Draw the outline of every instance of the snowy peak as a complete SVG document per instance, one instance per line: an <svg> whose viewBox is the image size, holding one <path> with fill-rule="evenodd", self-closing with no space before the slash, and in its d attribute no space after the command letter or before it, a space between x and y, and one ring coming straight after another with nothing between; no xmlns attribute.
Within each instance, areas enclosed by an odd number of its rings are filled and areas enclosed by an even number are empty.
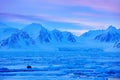
<svg viewBox="0 0 120 80"><path fill-rule="evenodd" d="M41 24L35 23L33 23L29 25L22 29L22 30L26 32L34 39L36 39L39 35L40 31L45 30L46 30Z"/></svg>
<svg viewBox="0 0 120 80"><path fill-rule="evenodd" d="M36 41L42 43L46 43L50 42L51 37L50 36L49 31L40 24L36 23L33 23L29 25L24 28L23 31L27 32L34 40L38 40Z"/></svg>
<svg viewBox="0 0 120 80"><path fill-rule="evenodd" d="M30 24L24 28L28 28L34 30L32 29L36 30L39 29L44 28L41 24L35 23L31 23L33 24Z"/></svg>
<svg viewBox="0 0 120 80"><path fill-rule="evenodd" d="M113 26L112 25L108 27L107 30L107 31L111 31L118 30Z"/></svg>
<svg viewBox="0 0 120 80"><path fill-rule="evenodd" d="M115 28L115 27L111 25L112 26L110 26L105 30L91 30L85 33L79 37L80 42L81 41L85 41L92 40L102 42L115 42L119 40L120 38L120 30Z"/></svg>
<svg viewBox="0 0 120 80"><path fill-rule="evenodd" d="M118 28L117 30L116 27L115 27L111 25L112 26L110 26L104 31L107 33L114 33L118 32Z"/></svg>
<svg viewBox="0 0 120 80"><path fill-rule="evenodd" d="M45 28L41 25L41 24L33 23L29 25L24 28L23 31L27 32L32 38L38 42L43 43L51 43L66 42L75 42L76 41L73 34L69 32L62 32L56 29L55 29L51 31L50 31Z"/></svg>
<svg viewBox="0 0 120 80"><path fill-rule="evenodd" d="M54 33L60 33L62 32L56 29L55 29L51 31Z"/></svg>
<svg viewBox="0 0 120 80"><path fill-rule="evenodd" d="M112 26L109 26L107 30L106 30L102 33L96 36L95 39L96 40L103 42L115 42L119 40L120 38L120 34L119 30Z"/></svg>

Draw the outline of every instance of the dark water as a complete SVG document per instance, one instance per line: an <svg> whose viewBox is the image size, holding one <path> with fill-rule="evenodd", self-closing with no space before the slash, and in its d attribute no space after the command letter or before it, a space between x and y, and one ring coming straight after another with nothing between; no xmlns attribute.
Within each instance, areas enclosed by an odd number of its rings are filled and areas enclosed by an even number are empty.
<svg viewBox="0 0 120 80"><path fill-rule="evenodd" d="M75 52L70 52L70 51L68 52L0 52L0 68L7 68L8 70L9 71L4 71L4 70L0 72L0 80L120 80L120 53L106 53L108 52L92 53ZM27 65L31 65L32 67L33 68L28 70L26 67Z"/></svg>

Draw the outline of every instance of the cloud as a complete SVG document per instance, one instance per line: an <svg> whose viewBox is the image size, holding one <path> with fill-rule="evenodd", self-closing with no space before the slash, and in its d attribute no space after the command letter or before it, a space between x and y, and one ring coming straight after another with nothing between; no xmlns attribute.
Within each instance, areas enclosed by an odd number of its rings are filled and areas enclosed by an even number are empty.
<svg viewBox="0 0 120 80"><path fill-rule="evenodd" d="M43 14L39 15L41 14L31 15L24 15L16 14L4 13L0 13L0 17L2 20L2 18L6 20L4 21L11 21L20 22L27 23L25 22L29 23L32 22L30 23L35 22L40 22L38 23L47 22L54 22L65 23L69 23L74 24L78 26L84 25L82 26L86 27L84 26L88 27L88 26L95 29L98 28L103 28L108 24L101 22L95 22L82 19L76 18L61 17L56 17L51 15Z"/></svg>
<svg viewBox="0 0 120 80"><path fill-rule="evenodd" d="M50 21L55 22L67 23L71 23L79 26L83 25L84 27L87 26L91 27L93 29L97 29L102 28L100 29L106 28L104 27L110 25L110 24L103 22L90 21L88 20L78 18L80 17L76 18L73 18L69 17L71 18L65 17L61 17L49 16L50 15L46 16L45 15L44 20L48 21L46 20ZM39 15L38 17L40 18Z"/></svg>
<svg viewBox="0 0 120 80"><path fill-rule="evenodd" d="M52 28L53 26L60 29L67 29L75 33L79 33L80 32L75 29L84 29L82 30L91 29L103 29L110 25L113 25L118 27L119 29L120 21L120 0L0 0L0 21L10 21L14 22L31 23L35 22L40 23L49 26Z"/></svg>
<svg viewBox="0 0 120 80"><path fill-rule="evenodd" d="M55 4L59 5L63 6L61 5L68 6L75 6L82 7L80 6L91 8L95 10L96 10L100 11L98 10L104 11L108 11L114 13L120 13L120 9L119 11L120 5L120 0L44 0L44 3Z"/></svg>
<svg viewBox="0 0 120 80"><path fill-rule="evenodd" d="M85 32L86 32L90 29L104 29L108 27L109 25L114 24L114 22L112 23L111 21L111 24L105 22L101 22L91 21L88 19L89 20L85 19L80 19L79 17L77 18L67 17L55 16L47 14L43 14L29 15L11 14L13 13L0 13L0 22L1 20L11 22L11 21L14 22L20 22L25 24L29 24L34 22L43 24L46 27L50 29L54 29L56 28L63 31L69 31L75 34L75 35L79 35L78 36ZM119 28L120 26L113 25ZM85 14L85 16L88 15L89 17L89 14ZM91 13L90 16L93 16L94 17ZM117 25L119 25L118 23Z"/></svg>
<svg viewBox="0 0 120 80"><path fill-rule="evenodd" d="M1 11L7 11L5 10L9 11L7 10L13 11L11 10L15 10L19 9L17 10L23 12L28 11L26 12L31 11L32 14L32 10L34 10L33 13L34 11L37 12L40 10L43 11L47 10L51 10L53 11L59 9L63 6L64 7L72 7L77 6L78 8L83 7L85 7L93 9L97 11L106 11L114 13L116 13L120 14L120 9L119 11L120 5L120 0L0 0L0 5L1 5L0 7Z"/></svg>
<svg viewBox="0 0 120 80"><path fill-rule="evenodd" d="M114 14L114 12L119 13L120 13L120 9L119 11L120 5L119 6L120 2L119 0L113 0L115 1L111 0L84 0L80 1L78 0L73 4L76 4L89 7L96 10L107 11L113 12ZM74 2L74 1L73 0L73 2Z"/></svg>
<svg viewBox="0 0 120 80"><path fill-rule="evenodd" d="M7 13L0 13L0 21L7 21L20 22L26 23L29 22L27 23L35 22L39 21L40 22L44 20L45 19L41 16L37 17L39 16L29 15L23 15L19 14Z"/></svg>

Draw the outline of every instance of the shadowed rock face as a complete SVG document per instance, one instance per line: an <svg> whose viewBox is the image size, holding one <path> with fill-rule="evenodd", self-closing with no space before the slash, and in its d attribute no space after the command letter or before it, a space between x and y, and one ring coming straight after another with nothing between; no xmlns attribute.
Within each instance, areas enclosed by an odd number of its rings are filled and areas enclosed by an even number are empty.
<svg viewBox="0 0 120 80"><path fill-rule="evenodd" d="M63 38L62 32L58 30L54 29L56 30L51 31L51 35L53 35L53 39L55 39L55 41L62 42Z"/></svg>
<svg viewBox="0 0 120 80"><path fill-rule="evenodd" d="M46 42L44 43L49 43L51 41L51 37L49 33L46 29L42 29L39 33L39 34L38 38L41 43Z"/></svg>
<svg viewBox="0 0 120 80"><path fill-rule="evenodd" d="M71 42L76 42L76 40L72 34L70 32L67 38L68 41Z"/></svg>
<svg viewBox="0 0 120 80"><path fill-rule="evenodd" d="M120 40L118 41L113 45L115 46L113 47L120 48Z"/></svg>

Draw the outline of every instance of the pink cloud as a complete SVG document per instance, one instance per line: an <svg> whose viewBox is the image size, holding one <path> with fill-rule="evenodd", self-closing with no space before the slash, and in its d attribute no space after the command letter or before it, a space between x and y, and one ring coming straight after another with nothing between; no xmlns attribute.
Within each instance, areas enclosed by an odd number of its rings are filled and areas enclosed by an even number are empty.
<svg viewBox="0 0 120 80"><path fill-rule="evenodd" d="M4 11L10 8L12 10L16 9L16 8L23 12L27 10L27 11L36 10L37 10L36 12L40 10L53 10L53 11L64 5L65 6L69 6L67 7L72 6L76 6L80 7L78 6L82 7L80 6L88 7L95 10L108 11L114 13L120 13L120 0L17 0L19 1L15 0L1 0L0 3L1 7L0 5L0 9Z"/></svg>
<svg viewBox="0 0 120 80"><path fill-rule="evenodd" d="M119 11L120 5L120 1L116 0L85 0L81 1L78 1L74 3L76 4L89 7L97 10L103 10L113 12L120 13L120 9Z"/></svg>
<svg viewBox="0 0 120 80"><path fill-rule="evenodd" d="M110 11L108 12L120 13L120 9L119 11L120 7L120 0L45 0L41 2L52 4L62 5L69 6L83 6L91 8L97 10Z"/></svg>
<svg viewBox="0 0 120 80"><path fill-rule="evenodd" d="M97 19L106 19L104 18L109 19L116 20L120 20L120 15L108 14L110 13L104 14L96 13L92 13L78 12L74 12L71 14L75 16L82 17L80 16L84 17L84 19L88 19L89 16L89 19L93 18L93 17ZM85 18L85 17L86 17L87 18Z"/></svg>

